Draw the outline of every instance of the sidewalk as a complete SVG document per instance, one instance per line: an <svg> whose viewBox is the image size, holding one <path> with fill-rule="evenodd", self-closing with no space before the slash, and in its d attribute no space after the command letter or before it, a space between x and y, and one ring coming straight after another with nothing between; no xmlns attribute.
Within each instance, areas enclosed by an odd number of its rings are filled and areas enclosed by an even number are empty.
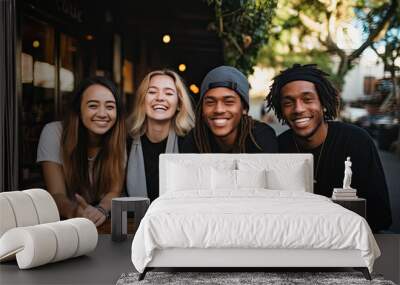
<svg viewBox="0 0 400 285"><path fill-rule="evenodd" d="M395 233L400 233L400 158L396 157L394 153L379 150L379 153L384 170L389 190L389 196L391 204L392 212L392 216L393 222L391 227L391 231Z"/></svg>

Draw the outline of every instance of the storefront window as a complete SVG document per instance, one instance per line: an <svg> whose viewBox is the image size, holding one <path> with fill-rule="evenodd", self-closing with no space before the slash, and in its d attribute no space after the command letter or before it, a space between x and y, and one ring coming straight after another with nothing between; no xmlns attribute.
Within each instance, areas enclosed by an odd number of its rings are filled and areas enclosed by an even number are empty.
<svg viewBox="0 0 400 285"><path fill-rule="evenodd" d="M60 69L59 73L60 83L60 93L62 104L61 109L62 113L70 100L74 90L77 84L77 80L81 79L82 75L82 69L80 56L81 52L80 51L79 42L74 38L63 33L60 33Z"/></svg>
<svg viewBox="0 0 400 285"><path fill-rule="evenodd" d="M27 16L23 18L22 37L21 69L22 89L22 104L20 141L22 142L22 151L20 157L20 163L22 167L20 184L25 188L43 186L40 167L36 162L37 148L41 132L45 124L55 120L61 120L64 112L77 84L82 78L82 57L79 43L77 39L59 31L49 24Z"/></svg>
<svg viewBox="0 0 400 285"><path fill-rule="evenodd" d="M37 185L41 181L40 170L36 163L36 152L40 133L44 125L55 119L55 88L56 84L55 71L55 37L54 28L48 24L26 17L23 22L22 37L21 71L22 83L22 100L21 127L22 156L20 160L22 164L22 187Z"/></svg>

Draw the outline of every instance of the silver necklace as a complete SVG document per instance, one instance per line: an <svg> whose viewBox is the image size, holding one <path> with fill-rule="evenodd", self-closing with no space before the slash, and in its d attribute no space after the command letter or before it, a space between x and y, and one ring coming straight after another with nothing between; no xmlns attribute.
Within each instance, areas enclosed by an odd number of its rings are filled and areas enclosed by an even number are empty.
<svg viewBox="0 0 400 285"><path fill-rule="evenodd" d="M319 154L316 168L315 173L314 179L313 181L315 185L317 182L319 168L320 162L321 157L323 153L324 146L326 139L325 139L319 152ZM293 135L293 140L295 144L296 148L299 154L300 153L301 153L298 145L294 136Z"/></svg>

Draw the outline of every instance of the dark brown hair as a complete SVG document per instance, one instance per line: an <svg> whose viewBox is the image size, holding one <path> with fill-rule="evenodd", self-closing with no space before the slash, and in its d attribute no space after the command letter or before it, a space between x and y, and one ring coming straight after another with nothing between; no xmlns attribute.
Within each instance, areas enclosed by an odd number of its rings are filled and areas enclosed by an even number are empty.
<svg viewBox="0 0 400 285"><path fill-rule="evenodd" d="M63 122L63 126L61 146L63 161L63 168L67 190L67 194L69 198L74 199L74 194L77 193L81 195L90 203L96 203L100 201L105 194L116 187L122 188L125 176L125 146L126 138L125 119L123 103L116 87L111 81L103 77L94 77L84 80L72 99L69 110ZM112 128L103 135L101 142L101 147L94 161L93 170L93 183L91 184L89 180L88 161L88 135L87 130L81 120L81 112L80 107L84 91L91 86L96 84L101 85L110 90L115 99L117 115L116 121Z"/></svg>

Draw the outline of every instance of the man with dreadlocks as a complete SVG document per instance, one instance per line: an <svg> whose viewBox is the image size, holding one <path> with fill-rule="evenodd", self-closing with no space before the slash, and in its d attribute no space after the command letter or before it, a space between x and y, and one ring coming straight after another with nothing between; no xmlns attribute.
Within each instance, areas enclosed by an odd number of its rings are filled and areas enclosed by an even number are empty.
<svg viewBox="0 0 400 285"><path fill-rule="evenodd" d="M352 182L352 187L357 189L358 196L367 199L367 220L373 231L385 230L391 225L392 219L387 186L381 163L375 146L368 133L359 127L332 120L336 118L339 102L339 96L338 92L327 78L328 74L320 70L315 64L302 65L296 64L275 77L269 94L266 99L268 108L274 110L279 120L289 125L290 129L282 134L278 138L280 152L289 153L312 153L314 157L314 193L330 197L334 187L338 188L342 187L344 169L343 163L347 157L351 157L353 173Z"/></svg>
<svg viewBox="0 0 400 285"><path fill-rule="evenodd" d="M200 100L197 106L195 127L187 137L183 143L182 152L191 153L274 153L278 151L278 145L274 130L269 126L265 124L254 120L248 115L249 105L249 84L245 76L238 69L228 66L220 66L210 71L204 79L201 85L201 91Z"/></svg>

